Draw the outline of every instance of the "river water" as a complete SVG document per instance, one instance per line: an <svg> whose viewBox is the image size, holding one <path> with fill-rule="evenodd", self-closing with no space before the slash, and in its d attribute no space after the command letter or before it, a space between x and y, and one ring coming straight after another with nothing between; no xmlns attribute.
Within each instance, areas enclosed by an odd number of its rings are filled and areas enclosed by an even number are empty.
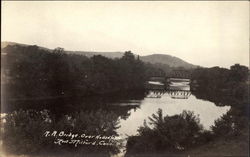
<svg viewBox="0 0 250 157"><path fill-rule="evenodd" d="M173 115L182 113L183 110L193 111L200 119L200 123L202 124L205 129L209 129L213 125L215 120L219 118L229 110L230 108L231 107L227 106L220 107L211 102L198 99L193 95L190 95L188 99L175 99L171 98L168 94L164 94L161 98L146 98L140 102L139 101L140 107L140 108L136 110L130 110L130 116L125 120L121 120L120 123L121 127L118 130L119 133L123 135L135 135L137 128L143 124L144 119L147 120L149 116L150 116L154 113L156 113L159 108L163 110L163 114L166 115L172 116Z"/></svg>
<svg viewBox="0 0 250 157"><path fill-rule="evenodd" d="M179 84L171 86L169 90L165 91L159 97L155 96L152 96L153 91L149 92L149 94L142 100L138 102L131 102L126 105L136 105L140 106L138 109L129 111L130 116L126 119L122 119L120 122L121 127L117 131L123 136L127 135L132 136L130 135L135 135L137 130L139 126L142 126L144 120L147 120L149 116L157 112L158 109L162 109L164 115L172 116L173 115L182 113L182 110L193 111L195 115L199 117L200 121L204 128L204 129L209 130L212 125L213 125L215 120L219 118L229 110L231 106L217 106L212 102L196 98L190 91L190 87L184 83L183 84ZM124 105L123 103L119 105Z"/></svg>

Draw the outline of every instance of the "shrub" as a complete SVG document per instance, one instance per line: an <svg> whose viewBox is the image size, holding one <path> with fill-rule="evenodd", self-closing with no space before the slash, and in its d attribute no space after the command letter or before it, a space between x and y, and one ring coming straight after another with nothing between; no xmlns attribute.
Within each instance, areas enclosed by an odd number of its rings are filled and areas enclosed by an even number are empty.
<svg viewBox="0 0 250 157"><path fill-rule="evenodd" d="M46 140L41 136L44 132L45 130L49 130L51 126L50 125L48 114L47 115L46 111L41 112L35 111L30 110L28 111L19 110L9 114L7 114L5 120L7 121L3 124L4 130L2 136L4 149L9 152L18 153L16 154L31 153L38 152L42 147L46 145Z"/></svg>
<svg viewBox="0 0 250 157"><path fill-rule="evenodd" d="M163 116L161 108L157 113L152 115L149 119L150 120L149 125L145 121L143 126L138 129L138 135L136 136L129 137L127 144L127 153L140 152L154 152L166 150L169 151L179 151L184 149L188 149L190 147L194 145L198 142L198 138L201 133L202 127L199 122L199 118L195 116L193 112L187 111L183 111L181 114L172 116Z"/></svg>
<svg viewBox="0 0 250 157"><path fill-rule="evenodd" d="M95 153L96 154L102 153L103 156L119 152L119 149L117 148L118 140L111 141L115 145L107 146L98 146L98 147L90 145L79 145L78 147L74 147L74 145L67 145L67 144L59 146L54 144L55 137L51 136L45 137L44 134L47 131L55 131L59 132L63 131L66 133L75 133L91 135L112 136L117 136L116 130L118 127L118 115L114 114L113 112L109 112L101 110L93 111L89 112L85 111L80 111L72 115L64 115L58 120L51 118L50 113L46 110L41 111L27 110L28 111L18 110L20 111L15 111L6 115L5 120L3 124L3 131L1 132L3 143L4 148L3 148L6 153L15 154L41 154L46 153L47 156L50 152L59 154L66 153L72 154L81 152L81 154Z"/></svg>
<svg viewBox="0 0 250 157"><path fill-rule="evenodd" d="M232 108L228 113L224 115L220 118L216 120L214 125L211 127L213 132L214 132L215 136L219 137L223 136L226 137L230 137L235 136L240 134L241 130L247 127L248 127L248 121L247 117L243 116L242 115L241 111L235 108Z"/></svg>

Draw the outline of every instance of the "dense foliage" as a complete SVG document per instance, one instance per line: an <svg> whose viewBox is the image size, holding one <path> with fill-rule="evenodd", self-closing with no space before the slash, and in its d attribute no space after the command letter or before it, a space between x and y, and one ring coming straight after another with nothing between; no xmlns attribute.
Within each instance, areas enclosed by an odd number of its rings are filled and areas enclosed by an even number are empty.
<svg viewBox="0 0 250 157"><path fill-rule="evenodd" d="M217 67L209 68L200 68L193 70L192 75L192 82L198 85L197 88L198 92L202 90L208 92L223 92L224 95L227 94L235 97L241 99L247 94L247 83L249 74L249 70L246 66L238 65L240 64L236 64L232 66L229 69Z"/></svg>
<svg viewBox="0 0 250 157"><path fill-rule="evenodd" d="M144 83L149 76L161 71L149 64L146 65L137 58L129 51L125 52L123 57L118 59L110 59L99 55L88 58L84 56L73 54L66 54L62 48L57 48L53 51L34 46L25 46L15 45L13 46L8 46L2 50L3 56L2 71L3 69L3 78L7 94L6 97L19 98L42 97L55 96L60 97L82 95L95 95L124 92L130 90L144 90Z"/></svg>
<svg viewBox="0 0 250 157"><path fill-rule="evenodd" d="M76 147L73 145L68 144L62 145L58 145L54 143L58 138L66 140L71 138L64 137L52 136L45 137L47 131L53 132L54 131L61 132L78 134L95 135L110 136L117 137L116 129L120 126L119 125L118 115L112 112L101 110L93 111L89 112L85 111L80 111L75 113L71 115L65 115L58 120L55 120L54 118L48 110L37 111L31 110L20 110L7 114L1 121L3 129L1 131L1 138L5 152L9 154L37 154L35 155L41 154L52 155L56 156L58 153L60 157L63 151L64 156L81 156L85 154L92 155L108 156L112 153L116 153L119 151L118 144L116 139L111 141L113 143L111 146L99 145L98 146L92 145L79 145ZM102 140L93 140L98 143Z"/></svg>

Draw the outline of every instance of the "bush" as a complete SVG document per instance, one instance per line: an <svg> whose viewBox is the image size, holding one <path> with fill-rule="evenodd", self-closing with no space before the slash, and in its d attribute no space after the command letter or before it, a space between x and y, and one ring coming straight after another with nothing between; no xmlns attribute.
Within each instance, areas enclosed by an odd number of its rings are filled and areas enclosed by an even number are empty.
<svg viewBox="0 0 250 157"><path fill-rule="evenodd" d="M2 135L4 148L6 151L21 154L38 152L42 147L46 145L46 140L41 136L44 132L45 130L49 130L51 127L48 115L46 111L41 112L35 111L25 111L21 110L13 112L7 115L5 119L6 121L3 125L4 130Z"/></svg>
<svg viewBox="0 0 250 157"><path fill-rule="evenodd" d="M198 141L199 135L201 135L202 127L199 122L199 118L195 116L193 112L187 111L183 111L180 115L168 116L163 117L162 111L160 108L157 113L158 114L154 114L149 118L150 122L149 121L150 127L145 121L143 126L138 129L138 135L136 136L129 137L127 144L127 153L149 152L168 151L178 151L189 148L195 145Z"/></svg>
<svg viewBox="0 0 250 157"><path fill-rule="evenodd" d="M78 147L74 147L74 145L55 145L54 141L56 137L51 136L45 137L44 134L47 131L53 132L54 131L60 132L63 131L66 133L74 133L90 135L113 136L117 136L116 130L118 127L118 115L114 114L114 113L101 110L88 112L86 111L80 111L72 115L67 115L63 116L57 121L51 117L50 113L46 110L40 111L28 110L26 111L21 110L11 113L7 114L5 118L5 122L3 124L3 131L1 132L3 143L3 148L6 153L15 154L43 154L50 155L49 152L60 154L67 152L71 156L72 154L81 152L81 154L95 153L96 154L102 153L104 155L108 155L111 153L116 153L120 151L117 147L118 141L111 141L115 145L107 146L98 146L98 147L90 145L79 145Z"/></svg>
<svg viewBox="0 0 250 157"><path fill-rule="evenodd" d="M236 136L240 134L241 130L248 127L248 121L247 117L243 116L242 115L241 111L234 108L232 108L227 114L223 115L220 119L216 120L214 125L211 127L213 132L214 132L215 136L219 137L223 136L224 137L231 137Z"/></svg>

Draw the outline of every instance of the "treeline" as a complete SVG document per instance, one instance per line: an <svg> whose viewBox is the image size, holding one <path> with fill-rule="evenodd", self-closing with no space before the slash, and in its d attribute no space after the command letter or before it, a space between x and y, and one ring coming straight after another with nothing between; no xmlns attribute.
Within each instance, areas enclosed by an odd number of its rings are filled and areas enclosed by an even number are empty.
<svg viewBox="0 0 250 157"><path fill-rule="evenodd" d="M56 96L60 96L95 95L117 93L132 90L144 90L144 83L150 75L154 75L158 73L162 74L161 70L152 66L151 64L144 64L139 58L134 56L130 51L125 52L123 57L118 59L110 59L99 55L88 58L82 55L70 54L66 54L62 48L57 48L53 50L44 49L37 46L26 46L14 45L12 46L8 46L2 50L2 61L3 81L6 97L19 98L37 97Z"/></svg>
<svg viewBox="0 0 250 157"><path fill-rule="evenodd" d="M236 64L232 66L229 69L217 67L209 68L200 68L193 70L192 75L192 85L196 87L196 90L202 90L208 92L222 92L225 94L232 95L230 96L235 96L238 98L243 98L240 96L244 96L244 93L247 93L245 88L247 84L249 74L249 70L246 66L238 65L240 64Z"/></svg>

